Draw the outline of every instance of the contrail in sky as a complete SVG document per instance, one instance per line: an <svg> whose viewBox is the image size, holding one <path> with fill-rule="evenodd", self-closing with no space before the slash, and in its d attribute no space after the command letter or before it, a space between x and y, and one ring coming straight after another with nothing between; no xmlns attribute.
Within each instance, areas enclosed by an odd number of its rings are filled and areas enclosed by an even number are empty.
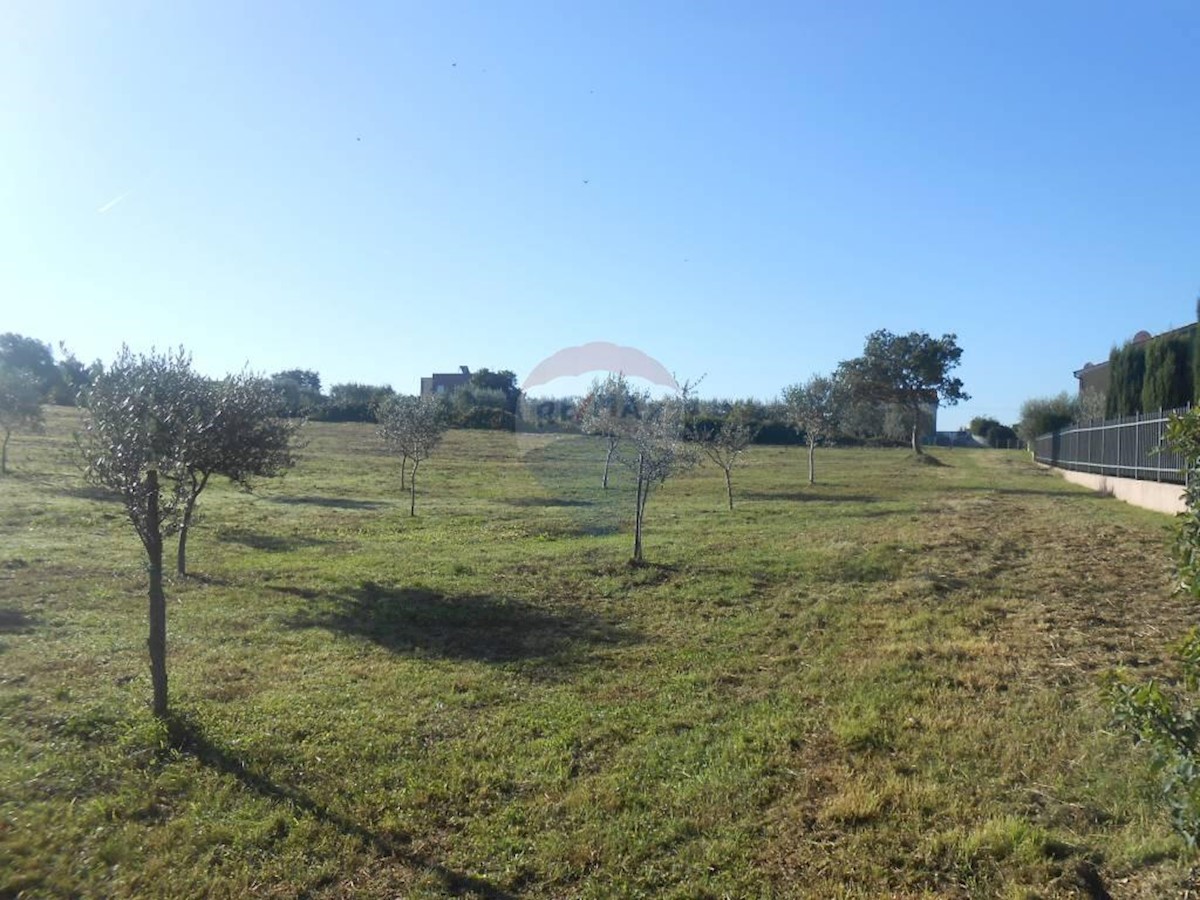
<svg viewBox="0 0 1200 900"><path fill-rule="evenodd" d="M105 214L124 200L132 191L132 190L122 193L101 206L97 210L97 214Z"/></svg>
<svg viewBox="0 0 1200 900"><path fill-rule="evenodd" d="M106 214L132 194L143 189L158 174L158 170L152 170L139 180L131 187L127 190L111 199L96 209L97 214Z"/></svg>

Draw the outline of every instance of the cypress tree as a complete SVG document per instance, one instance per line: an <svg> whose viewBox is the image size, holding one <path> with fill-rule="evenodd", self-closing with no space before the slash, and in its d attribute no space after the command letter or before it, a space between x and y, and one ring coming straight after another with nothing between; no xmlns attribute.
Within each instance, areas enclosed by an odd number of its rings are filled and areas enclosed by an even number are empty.
<svg viewBox="0 0 1200 900"><path fill-rule="evenodd" d="M1171 407L1170 399L1172 392L1176 363L1173 344L1166 338L1160 338L1149 341L1145 348L1145 368L1140 400L1142 411L1153 411Z"/></svg>
<svg viewBox="0 0 1200 900"><path fill-rule="evenodd" d="M1191 341L1191 361L1193 392L1192 397L1194 401L1200 402L1200 326L1193 326ZM1200 323L1200 298L1197 298L1197 319Z"/></svg>
<svg viewBox="0 0 1200 900"><path fill-rule="evenodd" d="M1130 415L1142 411L1142 391L1146 370L1146 358L1145 345L1128 343L1119 349L1114 349L1110 355L1110 382L1107 405L1107 416L1121 416Z"/></svg>

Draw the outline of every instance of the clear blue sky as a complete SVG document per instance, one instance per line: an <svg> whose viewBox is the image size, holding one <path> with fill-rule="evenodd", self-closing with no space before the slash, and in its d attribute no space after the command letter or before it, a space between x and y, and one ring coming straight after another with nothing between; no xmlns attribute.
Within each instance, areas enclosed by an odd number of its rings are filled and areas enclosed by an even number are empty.
<svg viewBox="0 0 1200 900"><path fill-rule="evenodd" d="M960 374L974 400L942 413L943 428L985 413L1012 422L1023 399L1074 388L1072 371L1142 328L1155 332L1193 320L1200 283L1200 4L1178 3L470 3L108 3L7 0L0 10L0 329L67 343L83 360L112 358L123 341L135 349L184 344L202 370L317 368L326 384L354 379L415 391L420 375L468 364L526 372L560 347L602 339L641 348L684 378L707 373L704 395L771 397L786 385L858 354L870 330L956 332L964 352Z"/></svg>

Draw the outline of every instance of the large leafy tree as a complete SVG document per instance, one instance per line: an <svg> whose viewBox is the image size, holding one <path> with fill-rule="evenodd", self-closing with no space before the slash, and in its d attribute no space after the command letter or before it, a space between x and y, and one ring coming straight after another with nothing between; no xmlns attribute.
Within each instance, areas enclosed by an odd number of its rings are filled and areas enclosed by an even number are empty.
<svg viewBox="0 0 1200 900"><path fill-rule="evenodd" d="M969 398L961 380L950 375L960 362L962 351L954 334L945 334L939 339L921 331L898 335L886 330L879 330L867 336L862 356L841 363L836 375L854 396L871 401L894 404L905 412L910 421L912 446L914 453L922 453L918 432L922 409L939 404L953 405Z"/></svg>
<svg viewBox="0 0 1200 900"><path fill-rule="evenodd" d="M45 399L55 387L59 380L59 374L50 346L34 339L11 332L0 334L0 367L24 373L38 385L39 399Z"/></svg>
<svg viewBox="0 0 1200 900"><path fill-rule="evenodd" d="M795 426L804 433L808 451L808 484L815 484L815 449L818 443L831 437L837 432L843 407L844 392L837 379L826 376L814 375L804 382L787 387L783 392L782 399Z"/></svg>
<svg viewBox="0 0 1200 900"><path fill-rule="evenodd" d="M11 436L14 431L36 431L41 428L43 417L40 400L42 395L41 387L34 377L26 371L0 364L0 428L3 432L3 442L0 448L0 475L7 474L7 453Z"/></svg>
<svg viewBox="0 0 1200 900"><path fill-rule="evenodd" d="M1021 417L1017 429L1019 436L1028 443L1043 435L1062 429L1078 420L1078 401L1064 391L1055 397L1041 398L1030 398L1022 404L1020 412Z"/></svg>
<svg viewBox="0 0 1200 900"><path fill-rule="evenodd" d="M184 502L180 521L177 554L177 573L186 575L187 541L197 500L213 475L224 476L243 490L251 490L256 480L280 475L294 464L291 442L301 422L278 417L278 397L274 385L265 379L245 372L216 382L200 380L195 389L202 429L188 450L185 466Z"/></svg>
<svg viewBox="0 0 1200 900"><path fill-rule="evenodd" d="M395 396L387 399L378 408L378 433L390 451L402 457L402 480L404 476L404 469L409 466L408 477L410 493L410 515L415 515L416 477L421 462L430 457L442 438L447 427L445 408L437 399L429 397Z"/></svg>
<svg viewBox="0 0 1200 900"><path fill-rule="evenodd" d="M81 403L81 395L91 383L95 376L102 368L98 361L89 366L82 363L67 347L64 342L59 342L59 348L62 356L57 364L58 378L51 393L51 402L61 406L75 406Z"/></svg>
<svg viewBox="0 0 1200 900"><path fill-rule="evenodd" d="M516 374L509 370L493 371L487 368L482 368L471 374L470 383L474 388L497 391L503 393L505 410L511 414L516 413L521 394Z"/></svg>
<svg viewBox="0 0 1200 900"><path fill-rule="evenodd" d="M149 649L154 714L163 718L168 712L166 652L166 605L163 584L163 550L165 538L178 530L190 487L189 468L206 429L203 381L193 371L190 358L182 349L164 354L135 355L124 347L118 359L91 385L80 444L89 480L119 493L130 522L142 543L148 559Z"/></svg>
<svg viewBox="0 0 1200 900"><path fill-rule="evenodd" d="M279 372L271 376L271 380L278 393L284 414L293 417L307 416L320 408L324 399L321 392L321 380L319 374L312 370L293 369Z"/></svg>

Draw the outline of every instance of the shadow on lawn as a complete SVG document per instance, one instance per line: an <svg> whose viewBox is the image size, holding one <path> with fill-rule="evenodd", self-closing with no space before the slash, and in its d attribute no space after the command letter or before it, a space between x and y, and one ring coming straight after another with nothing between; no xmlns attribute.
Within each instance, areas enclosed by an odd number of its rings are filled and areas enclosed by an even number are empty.
<svg viewBox="0 0 1200 900"><path fill-rule="evenodd" d="M1042 496L1062 498L1069 497L1074 498L1109 499L1110 495L1098 492L1082 493L1068 489L1069 482L1062 481L1064 488L1057 490L1049 489L1009 487L975 486L964 486L951 489L964 492L975 493L1022 496ZM1182 493L1184 487L1180 484L1180 492Z"/></svg>
<svg viewBox="0 0 1200 900"><path fill-rule="evenodd" d="M34 627L37 621L22 610L12 607L0 607L0 634L20 634L30 632Z"/></svg>
<svg viewBox="0 0 1200 900"><path fill-rule="evenodd" d="M854 494L824 493L818 490L796 490L792 491L747 492L740 494L740 499L755 500L809 502L873 503L878 501L877 497L870 495Z"/></svg>
<svg viewBox="0 0 1200 900"><path fill-rule="evenodd" d="M555 498L515 498L502 501L508 505L521 508L531 508L536 507L555 508L562 507L569 508L594 506L594 502L590 500Z"/></svg>
<svg viewBox="0 0 1200 900"><path fill-rule="evenodd" d="M298 496L270 497L270 502L288 505L309 505L327 508L354 510L376 510L386 505L380 501L358 500L348 498L330 497L311 495Z"/></svg>
<svg viewBox="0 0 1200 900"><path fill-rule="evenodd" d="M122 501L121 493L99 486L86 484L76 485L59 489L62 494L79 499L103 502L111 502L118 503Z"/></svg>
<svg viewBox="0 0 1200 900"><path fill-rule="evenodd" d="M224 543L235 543L253 549L268 552L289 552L304 548L329 545L335 542L329 540L291 535L287 536L261 533L242 529L223 529L217 535L217 540Z"/></svg>
<svg viewBox="0 0 1200 900"><path fill-rule="evenodd" d="M405 834L391 835L379 834L335 811L299 789L279 784L227 749L210 740L199 723L186 713L173 713L167 721L172 746L179 751L192 756L205 766L234 778L245 788L273 801L289 805L346 835L356 838L380 856L395 858L406 865L435 873L449 894L455 896L474 895L495 900L506 900L515 896L483 879L458 872L416 854L404 846L412 840Z"/></svg>
<svg viewBox="0 0 1200 900"><path fill-rule="evenodd" d="M426 654L448 658L492 662L539 661L565 665L580 645L614 645L635 641L638 636L587 611L575 607L552 611L517 600L481 595L449 596L422 587L392 588L367 581L348 595L323 597L286 623L292 628L320 628L368 639L395 653ZM283 593L295 593L287 588L275 588Z"/></svg>

